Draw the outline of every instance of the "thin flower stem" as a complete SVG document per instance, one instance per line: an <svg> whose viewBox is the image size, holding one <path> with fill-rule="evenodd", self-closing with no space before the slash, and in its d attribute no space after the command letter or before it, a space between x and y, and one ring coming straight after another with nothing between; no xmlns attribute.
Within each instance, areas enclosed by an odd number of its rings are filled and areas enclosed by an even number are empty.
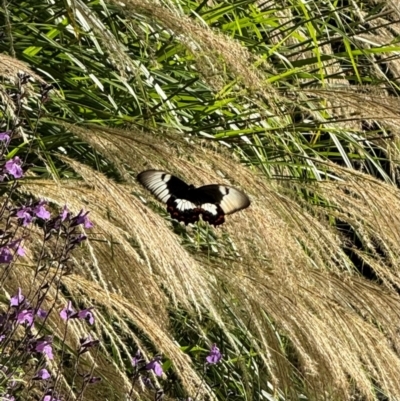
<svg viewBox="0 0 400 401"><path fill-rule="evenodd" d="M135 384L139 377L140 376L138 372L137 371L137 367L135 367L136 372L135 373L132 378L132 382L131 389L128 395L128 397L131 397L133 393Z"/></svg>
<svg viewBox="0 0 400 401"><path fill-rule="evenodd" d="M64 357L65 349L65 344L67 336L69 321L70 320L67 320L65 325L64 332L62 340L62 347L60 361L60 365L58 366L56 376L54 382L54 390L57 388L58 382L59 381L62 368L62 362Z"/></svg>
<svg viewBox="0 0 400 401"><path fill-rule="evenodd" d="M78 373L78 366L81 354L78 353L78 355L76 359L74 369L74 373L71 382L71 388L73 388L75 384L75 380ZM66 400L67 401L69 401L70 397L70 395L69 394Z"/></svg>
<svg viewBox="0 0 400 401"><path fill-rule="evenodd" d="M82 400L84 399L82 398L86 389L89 384L89 379L93 377L93 374L95 366L99 351L99 347L97 347L96 350L93 360L93 365L92 363L91 369L89 374L88 379L83 381L81 390L76 399L77 401Z"/></svg>
<svg viewBox="0 0 400 401"><path fill-rule="evenodd" d="M203 383L204 383L207 370L207 363L205 363L204 366L203 373L200 384L199 384L197 392L194 397L193 401L196 401L198 396L199 396L200 390Z"/></svg>

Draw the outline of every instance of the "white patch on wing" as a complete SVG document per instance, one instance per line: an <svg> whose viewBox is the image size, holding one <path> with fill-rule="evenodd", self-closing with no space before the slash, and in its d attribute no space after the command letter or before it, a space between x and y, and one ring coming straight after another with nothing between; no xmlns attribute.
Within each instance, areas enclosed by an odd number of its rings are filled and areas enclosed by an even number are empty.
<svg viewBox="0 0 400 401"><path fill-rule="evenodd" d="M143 185L150 191L161 201L165 203L167 202L170 196L170 193L168 189L167 182L171 179L171 175L160 171L148 171L143 174L140 178Z"/></svg>
<svg viewBox="0 0 400 401"><path fill-rule="evenodd" d="M219 189L220 193L225 196L226 195L227 195L232 188L227 187L220 185L218 189Z"/></svg>
<svg viewBox="0 0 400 401"><path fill-rule="evenodd" d="M205 203L200 206L203 210L212 214L213 215L217 215L217 205L209 203Z"/></svg>
<svg viewBox="0 0 400 401"><path fill-rule="evenodd" d="M192 210L196 208L196 205L189 201L184 199L178 199L175 201L176 207L177 209L183 212L188 210Z"/></svg>
<svg viewBox="0 0 400 401"><path fill-rule="evenodd" d="M230 214L234 212L245 208L250 205L250 201L248 197L242 192L232 187L228 187L220 186L219 190L223 195L220 205L222 209L225 214Z"/></svg>

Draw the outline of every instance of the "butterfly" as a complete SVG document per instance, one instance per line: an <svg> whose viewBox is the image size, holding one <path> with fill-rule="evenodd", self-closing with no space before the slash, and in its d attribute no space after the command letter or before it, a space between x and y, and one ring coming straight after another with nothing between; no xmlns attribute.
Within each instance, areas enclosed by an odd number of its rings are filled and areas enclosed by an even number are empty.
<svg viewBox="0 0 400 401"><path fill-rule="evenodd" d="M173 218L186 224L193 223L199 220L201 215L203 220L215 226L221 225L226 221L224 216L246 208L250 205L250 201L247 195L235 188L223 185L215 184L202 186L197 188L166 172L158 170L147 170L138 174L137 178L139 182L162 202L167 204L167 210Z"/></svg>

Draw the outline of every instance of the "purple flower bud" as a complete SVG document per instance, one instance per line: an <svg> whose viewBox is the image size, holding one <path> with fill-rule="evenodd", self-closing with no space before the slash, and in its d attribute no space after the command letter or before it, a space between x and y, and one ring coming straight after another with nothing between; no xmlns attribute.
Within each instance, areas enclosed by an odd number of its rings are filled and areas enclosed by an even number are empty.
<svg viewBox="0 0 400 401"><path fill-rule="evenodd" d="M48 380L51 376L47 369L43 368L42 370L41 368L33 378L33 380Z"/></svg>
<svg viewBox="0 0 400 401"><path fill-rule="evenodd" d="M84 228L92 228L93 226L93 224L89 219L87 215L88 215L89 211L85 213L84 213L82 209L77 216L75 218L75 224L73 225L78 225L83 224L84 226Z"/></svg>
<svg viewBox="0 0 400 401"><path fill-rule="evenodd" d="M75 237L71 238L71 240L70 242L72 246L72 248L79 244L85 240L87 239L87 235L86 237L84 234L80 234Z"/></svg>
<svg viewBox="0 0 400 401"><path fill-rule="evenodd" d="M22 162L20 158L16 155L14 158L7 161L5 165L5 170L16 179L21 178L23 175L23 171L21 167Z"/></svg>
<svg viewBox="0 0 400 401"><path fill-rule="evenodd" d="M19 306L24 302L25 298L22 294L21 288L18 288L17 294L10 299L10 306L18 307Z"/></svg>
<svg viewBox="0 0 400 401"><path fill-rule="evenodd" d="M141 351L138 349L135 355L136 356L132 358L131 362L133 367L136 367L142 360L143 362L142 354L141 356Z"/></svg>
<svg viewBox="0 0 400 401"><path fill-rule="evenodd" d="M69 215L69 211L66 205L65 205L60 216L62 222L66 220L67 219Z"/></svg>
<svg viewBox="0 0 400 401"><path fill-rule="evenodd" d="M4 246L0 248L0 263L11 263L13 256L10 250L7 246Z"/></svg>
<svg viewBox="0 0 400 401"><path fill-rule="evenodd" d="M222 355L219 350L215 343L213 344L210 351L209 355L206 358L207 363L210 364L215 364L221 361L222 357Z"/></svg>
<svg viewBox="0 0 400 401"><path fill-rule="evenodd" d="M156 356L153 360L148 363L145 367L146 370L152 370L157 376L161 377L163 373L162 365L160 364L161 358L160 356Z"/></svg>
<svg viewBox="0 0 400 401"><path fill-rule="evenodd" d="M48 316L48 312L41 308L39 308L36 313L36 314L39 318L44 319Z"/></svg>
<svg viewBox="0 0 400 401"><path fill-rule="evenodd" d="M72 307L72 305L71 301L68 301L67 307L63 309L60 313L60 317L65 321L69 319L75 312Z"/></svg>
<svg viewBox="0 0 400 401"><path fill-rule="evenodd" d="M83 339L80 339L80 343L79 354L85 353L86 352L91 348L98 345L100 341L98 340L94 340L89 334L88 337Z"/></svg>

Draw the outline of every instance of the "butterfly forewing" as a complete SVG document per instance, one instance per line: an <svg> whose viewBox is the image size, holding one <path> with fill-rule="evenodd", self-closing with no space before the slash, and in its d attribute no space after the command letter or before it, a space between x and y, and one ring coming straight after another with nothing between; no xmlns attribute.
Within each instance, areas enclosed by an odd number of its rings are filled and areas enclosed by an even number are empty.
<svg viewBox="0 0 400 401"><path fill-rule="evenodd" d="M213 201L208 200L207 203L218 204L221 208L224 214L227 215L248 207L250 205L250 201L246 194L239 190L235 188L221 185L207 185L198 188L195 190L203 193L208 194L208 196L213 198Z"/></svg>
<svg viewBox="0 0 400 401"><path fill-rule="evenodd" d="M166 203L173 196L176 198L185 198L189 187L185 182L174 176L163 171L155 170L148 170L141 173L137 176L138 181L146 188L156 196L160 201Z"/></svg>

